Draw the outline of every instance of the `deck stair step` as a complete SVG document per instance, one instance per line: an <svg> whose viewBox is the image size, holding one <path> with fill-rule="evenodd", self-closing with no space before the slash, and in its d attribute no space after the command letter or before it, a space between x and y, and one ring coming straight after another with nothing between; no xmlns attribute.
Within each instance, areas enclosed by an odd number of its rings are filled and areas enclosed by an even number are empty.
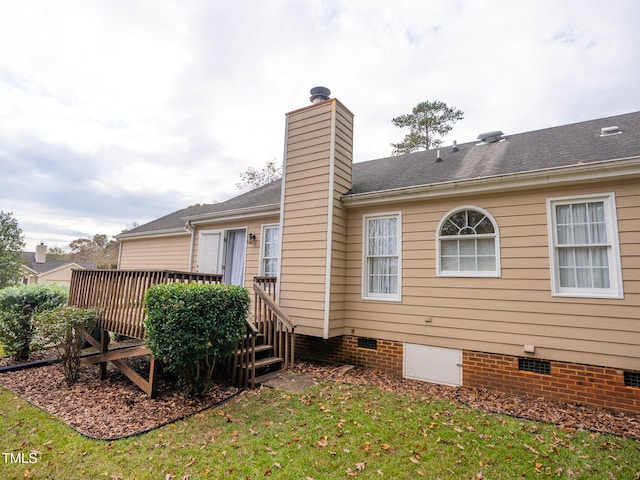
<svg viewBox="0 0 640 480"><path fill-rule="evenodd" d="M256 355L258 355L265 352L269 352L273 350L273 346L267 344L264 344L260 345L256 345L255 350ZM243 349L239 349L237 350L237 354L242 354L246 353L249 349L245 348Z"/></svg>
<svg viewBox="0 0 640 480"><path fill-rule="evenodd" d="M266 358L256 359L255 364L256 369L260 368L264 368L273 365L275 365L284 361L284 359L279 357L264 357ZM242 368L248 368L249 364L244 364L243 363Z"/></svg>

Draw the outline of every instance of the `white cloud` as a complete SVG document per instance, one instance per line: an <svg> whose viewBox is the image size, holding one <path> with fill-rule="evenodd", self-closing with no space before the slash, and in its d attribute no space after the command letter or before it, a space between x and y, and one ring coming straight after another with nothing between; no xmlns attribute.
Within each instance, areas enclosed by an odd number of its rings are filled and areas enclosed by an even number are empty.
<svg viewBox="0 0 640 480"><path fill-rule="evenodd" d="M79 232L117 234L127 223L147 221L190 204L224 199L236 193L238 175L250 165L261 166L270 158L282 159L284 113L306 105L310 87L324 84L355 113L355 160L360 161L390 155L390 145L403 135L389 121L424 100L442 100L465 111L465 119L457 124L448 140L470 141L483 131L498 129L514 133L640 109L637 87L640 35L635 25L640 7L634 0L619 1L612 9L594 1L416 1L297 0L216 2L202 0L145 2L27 0L3 5L0 30L0 209L14 211L32 246L42 241L63 246Z"/></svg>

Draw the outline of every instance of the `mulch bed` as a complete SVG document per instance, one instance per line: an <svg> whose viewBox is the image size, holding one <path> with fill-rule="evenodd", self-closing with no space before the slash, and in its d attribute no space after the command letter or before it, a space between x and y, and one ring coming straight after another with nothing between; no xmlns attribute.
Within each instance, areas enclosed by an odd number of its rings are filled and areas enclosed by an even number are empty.
<svg viewBox="0 0 640 480"><path fill-rule="evenodd" d="M112 364L108 364L108 375L105 381L97 379L97 366L82 366L78 382L72 386L68 386L58 364L0 373L0 385L12 391L28 402L54 415L71 427L87 436L105 440L135 435L188 416L217 404L236 394L241 390L218 378L204 399L198 400L188 398L180 393L174 383L161 376L158 381L158 397L152 400L131 381L117 370ZM127 364L143 375L148 374L149 358L145 356L127 360ZM48 356L37 351L28 361L40 360ZM11 359L0 359L0 367L15 364Z"/></svg>
<svg viewBox="0 0 640 480"><path fill-rule="evenodd" d="M193 414L232 397L241 390L218 378L204 400L189 399L180 393L172 382L161 376L158 383L158 398L151 399L113 366L109 364L107 380L101 381L96 378L96 367L82 366L79 382L71 387L67 385L58 365L49 365L40 367L0 373L0 385L14 392L27 401L54 415L84 435L101 439L112 439L138 434ZM299 361L294 370L317 379L373 386L385 391L408 394L418 401L426 401L434 399L462 402L480 410L506 414L529 419L554 423L568 430L587 430L610 433L640 440L640 415L616 410L550 401L540 398L497 393L463 387L449 387L405 379L366 369ZM148 357L129 360L131 366L141 372L148 372ZM28 360L32 361L51 357L50 352L37 352ZM12 364L12 359L0 357L0 367Z"/></svg>

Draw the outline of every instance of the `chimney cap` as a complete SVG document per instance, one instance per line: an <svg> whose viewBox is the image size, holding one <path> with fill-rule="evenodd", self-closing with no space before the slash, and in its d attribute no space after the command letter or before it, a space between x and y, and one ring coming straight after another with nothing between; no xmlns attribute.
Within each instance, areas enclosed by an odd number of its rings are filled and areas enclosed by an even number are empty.
<svg viewBox="0 0 640 480"><path fill-rule="evenodd" d="M311 96L310 99L311 103L318 103L324 101L329 100L330 95L331 93L329 89L325 87L319 86L311 89L310 92Z"/></svg>

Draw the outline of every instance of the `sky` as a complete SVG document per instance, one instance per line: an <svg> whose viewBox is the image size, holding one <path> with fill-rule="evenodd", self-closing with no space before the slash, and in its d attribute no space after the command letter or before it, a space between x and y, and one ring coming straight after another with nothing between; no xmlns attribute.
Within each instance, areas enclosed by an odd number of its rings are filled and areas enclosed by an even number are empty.
<svg viewBox="0 0 640 480"><path fill-rule="evenodd" d="M233 0L55 0L0 0L0 210L13 213L24 233L27 251L39 243L66 248L71 241L100 233L114 236L132 225L141 224L193 204L223 201L240 193L236 186L247 167L262 168L270 159L283 160L285 113L309 105L309 89L323 85L354 113L354 162L391 156L391 143L400 141L405 134L390 122L423 101L439 100L464 111L464 120L458 121L444 143L474 141L480 133L500 129L507 135L640 110L640 1L622 0L607 5L600 0L486 0Z"/></svg>

